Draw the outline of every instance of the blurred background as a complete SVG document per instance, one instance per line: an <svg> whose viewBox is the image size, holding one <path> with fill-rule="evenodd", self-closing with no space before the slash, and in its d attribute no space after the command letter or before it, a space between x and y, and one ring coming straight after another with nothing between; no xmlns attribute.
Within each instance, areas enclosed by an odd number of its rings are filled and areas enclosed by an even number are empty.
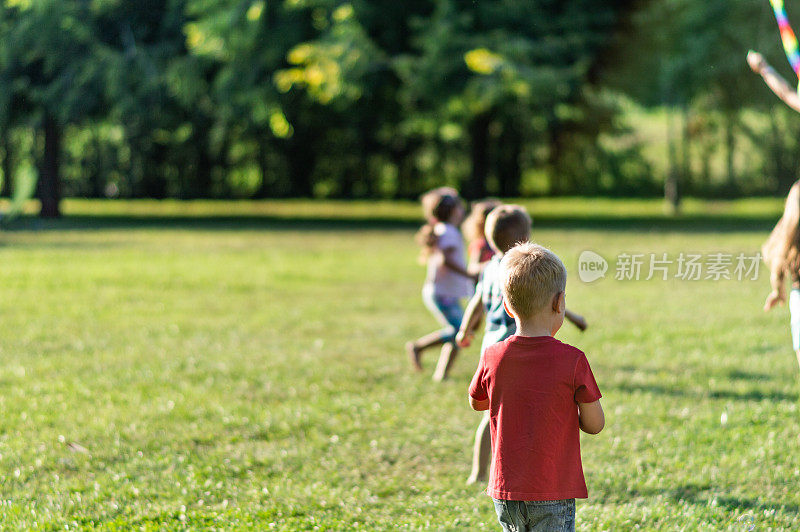
<svg viewBox="0 0 800 532"><path fill-rule="evenodd" d="M785 194L800 164L800 121L748 69L744 57L750 47L763 53L791 83L795 81L781 48L778 30L767 0L555 1L518 2L506 0L369 1L311 0L4 0L0 17L0 196L39 194L43 216L58 216L60 197L180 198L414 198L433 185L445 183L458 187L466 198L564 195L659 196L667 189L674 204L679 196L732 197Z"/></svg>

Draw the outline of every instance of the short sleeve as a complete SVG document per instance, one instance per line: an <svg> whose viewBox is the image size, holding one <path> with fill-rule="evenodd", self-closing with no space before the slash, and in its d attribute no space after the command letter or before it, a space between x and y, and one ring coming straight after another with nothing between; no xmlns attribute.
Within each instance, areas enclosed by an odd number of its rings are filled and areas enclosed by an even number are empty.
<svg viewBox="0 0 800 532"><path fill-rule="evenodd" d="M493 282L499 274L498 273L495 260L491 260L483 270L480 275L478 284L476 287L476 292L481 294L482 301L487 308L492 298L491 290Z"/></svg>
<svg viewBox="0 0 800 532"><path fill-rule="evenodd" d="M478 366L476 372L473 377L469 389L469 396L477 401L483 401L488 399L488 393L485 388L483 380L484 372L484 355L481 354Z"/></svg>
<svg viewBox="0 0 800 532"><path fill-rule="evenodd" d="M577 403L591 403L601 399L601 394L585 354L581 353L576 363L574 377L574 398Z"/></svg>
<svg viewBox="0 0 800 532"><path fill-rule="evenodd" d="M443 229L442 229L438 239L437 245L442 251L450 248L457 247L461 244L460 239L460 233L455 229L447 225L443 225Z"/></svg>
<svg viewBox="0 0 800 532"><path fill-rule="evenodd" d="M473 293L481 294L482 299L483 301L483 296L482 296L484 288L483 289L484 283L484 272L481 272L478 277L478 279L477 283L475 287L475 292Z"/></svg>

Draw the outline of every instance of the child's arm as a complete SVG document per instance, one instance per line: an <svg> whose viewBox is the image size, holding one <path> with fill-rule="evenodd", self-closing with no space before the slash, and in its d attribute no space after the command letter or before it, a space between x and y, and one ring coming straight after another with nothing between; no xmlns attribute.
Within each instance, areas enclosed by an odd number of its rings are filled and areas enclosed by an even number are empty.
<svg viewBox="0 0 800 532"><path fill-rule="evenodd" d="M461 347L465 348L469 346L474 335L474 333L480 323L484 313L484 310L480 293L476 292L470 300L466 308L464 316L462 320L460 328L456 336L456 344Z"/></svg>
<svg viewBox="0 0 800 532"><path fill-rule="evenodd" d="M468 264L467 269L470 274L476 275L480 274L485 264L480 262L481 251L481 247L476 245L471 245L468 250Z"/></svg>
<svg viewBox="0 0 800 532"><path fill-rule="evenodd" d="M473 281L477 281L478 275L470 273L468 270L463 267L452 257L453 253L458 251L456 247L450 247L441 250L444 258L444 265L448 268L457 273L473 280Z"/></svg>
<svg viewBox="0 0 800 532"><path fill-rule="evenodd" d="M587 329L588 325L584 317L573 312L566 308L565 313L565 318L571 322L582 331L584 331Z"/></svg>
<svg viewBox="0 0 800 532"><path fill-rule="evenodd" d="M771 272L770 281L772 290L766 299L763 310L768 311L777 305L785 303L786 299L786 291L784 277L785 277L785 273L782 269Z"/></svg>
<svg viewBox="0 0 800 532"><path fill-rule="evenodd" d="M589 403L578 403L579 417L579 425L581 430L589 434L597 434L604 428L605 420L603 410L599 400Z"/></svg>
<svg viewBox="0 0 800 532"><path fill-rule="evenodd" d="M469 402L472 409L478 411L484 411L489 409L489 400L488 398L484 400L479 401L470 396L469 398Z"/></svg>
<svg viewBox="0 0 800 532"><path fill-rule="evenodd" d="M786 286L785 279L787 272L786 259L789 253L791 242L785 234L790 227L794 233L800 222L800 214L794 206L800 202L800 182L793 184L787 196L784 213L776 225L767 241L762 248L762 256L769 269L771 292L767 297L764 306L764 311L769 311L775 306L786 302Z"/></svg>
<svg viewBox="0 0 800 532"><path fill-rule="evenodd" d="M752 70L756 73L760 74L770 89L783 101L790 107L796 111L800 112L800 97L797 91L792 88L785 79L776 72L766 61L761 54L751 51L747 55L747 61Z"/></svg>

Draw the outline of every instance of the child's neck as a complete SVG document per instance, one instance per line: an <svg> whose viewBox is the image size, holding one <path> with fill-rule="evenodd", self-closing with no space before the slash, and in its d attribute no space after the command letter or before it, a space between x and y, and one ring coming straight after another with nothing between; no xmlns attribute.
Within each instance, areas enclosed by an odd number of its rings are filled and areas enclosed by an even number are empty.
<svg viewBox="0 0 800 532"><path fill-rule="evenodd" d="M549 317L535 317L531 319L523 321L518 318L515 319L516 323L516 335L519 336L531 337L546 336L552 336Z"/></svg>

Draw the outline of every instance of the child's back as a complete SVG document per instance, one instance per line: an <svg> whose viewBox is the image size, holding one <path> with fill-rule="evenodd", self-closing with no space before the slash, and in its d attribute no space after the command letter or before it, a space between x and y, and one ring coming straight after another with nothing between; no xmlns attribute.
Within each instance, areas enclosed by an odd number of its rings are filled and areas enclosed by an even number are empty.
<svg viewBox="0 0 800 532"><path fill-rule="evenodd" d="M574 530L575 499L588 497L581 463L579 430L595 434L604 427L604 416L599 400L601 395L585 355L578 349L552 338L563 324L565 316L566 268L550 250L526 242L517 246L504 255L497 275L505 308L515 317L516 334L485 349L469 388L470 405L476 410L489 410L493 459L487 492L493 498L498 519L505 530Z"/></svg>
<svg viewBox="0 0 800 532"><path fill-rule="evenodd" d="M513 336L486 349L470 388L470 395L477 399L489 399L494 456L487 493L497 499L530 500L551 500L588 497L582 470L579 441L579 422L575 403L592 403L601 397L585 356L581 351L550 336L531 337Z"/></svg>
<svg viewBox="0 0 800 532"><path fill-rule="evenodd" d="M448 260L457 265L462 271L466 271L467 267L464 255L464 246L461 234L456 226L448 223L441 222L434 224L433 233L437 241L435 248L428 258L427 265L426 287L434 295L443 297L460 298L472 296L473 290L473 281L462 273L454 270L446 264Z"/></svg>
<svg viewBox="0 0 800 532"><path fill-rule="evenodd" d="M499 281L499 269L502 255L495 255L488 263L476 288L476 293L480 295L486 318L485 331L481 346L481 353L488 347L514 334L516 328L514 320L505 310L503 303L502 288Z"/></svg>

